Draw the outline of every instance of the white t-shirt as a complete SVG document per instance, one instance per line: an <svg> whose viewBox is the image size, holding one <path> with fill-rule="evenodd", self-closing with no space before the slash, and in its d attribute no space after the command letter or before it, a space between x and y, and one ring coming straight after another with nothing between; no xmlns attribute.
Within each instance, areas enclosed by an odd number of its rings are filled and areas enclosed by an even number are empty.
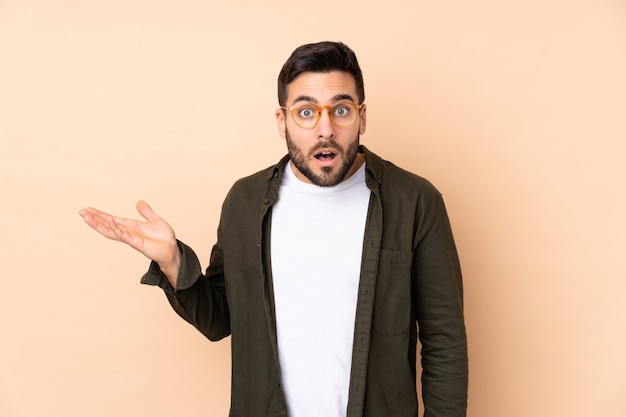
<svg viewBox="0 0 626 417"><path fill-rule="evenodd" d="M370 194L365 182L365 164L348 179L333 187L321 187L299 181L287 163L279 192L279 199L272 209L271 240L271 257L276 313L279 359L281 368L282 383L291 417L344 417L346 413L351 366L354 326L361 262L364 231Z"/></svg>

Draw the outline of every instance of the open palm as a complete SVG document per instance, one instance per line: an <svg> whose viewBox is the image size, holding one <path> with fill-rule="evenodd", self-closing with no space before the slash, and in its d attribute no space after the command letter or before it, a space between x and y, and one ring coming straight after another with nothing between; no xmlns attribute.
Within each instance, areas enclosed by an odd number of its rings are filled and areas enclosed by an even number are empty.
<svg viewBox="0 0 626 417"><path fill-rule="evenodd" d="M163 267L174 262L178 255L178 250L174 231L170 225L153 211L151 207L144 201L138 201L137 210L146 221L123 218L106 213L91 207L83 209L79 213L87 224L102 235L110 239L126 243Z"/></svg>

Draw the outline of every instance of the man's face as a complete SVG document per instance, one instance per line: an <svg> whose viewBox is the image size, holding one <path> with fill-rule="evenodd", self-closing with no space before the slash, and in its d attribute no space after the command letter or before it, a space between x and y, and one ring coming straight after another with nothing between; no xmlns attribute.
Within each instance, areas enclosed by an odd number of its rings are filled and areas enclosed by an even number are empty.
<svg viewBox="0 0 626 417"><path fill-rule="evenodd" d="M357 154L359 142L359 135L365 133L366 119L366 109L363 104L353 124L344 127L336 126L330 119L328 111L324 110L316 126L310 129L302 128L295 123L290 112L277 109L276 114L280 136L286 140L292 168L297 178L305 182L323 186L334 186L353 174L360 165L360 160ZM346 72L335 71L327 73L306 72L295 78L288 86L288 93L285 107L289 108L302 103L309 103L319 106L329 106L346 101L358 104L355 84L353 76Z"/></svg>

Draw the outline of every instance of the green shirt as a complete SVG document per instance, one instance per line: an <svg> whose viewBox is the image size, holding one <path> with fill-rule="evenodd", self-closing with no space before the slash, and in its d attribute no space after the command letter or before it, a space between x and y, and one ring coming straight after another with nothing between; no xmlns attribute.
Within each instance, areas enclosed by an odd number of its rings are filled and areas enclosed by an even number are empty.
<svg viewBox="0 0 626 417"><path fill-rule="evenodd" d="M449 221L441 194L430 182L388 163L361 145L366 161L366 182L371 192L363 245L363 253L357 305L347 417L417 417L416 368L416 349L418 335L422 346L422 392L426 417L461 417L466 415L468 374L467 343L463 314L463 294L461 272ZM160 286L177 313L211 340L219 340L231 334L232 358L231 417L288 417L280 376L269 248L272 205L276 202L283 168L289 160L286 155L278 164L236 182L224 200L217 239L212 251L209 265L204 274L195 253L180 241L182 263L175 291L154 262L142 279L142 283Z"/></svg>

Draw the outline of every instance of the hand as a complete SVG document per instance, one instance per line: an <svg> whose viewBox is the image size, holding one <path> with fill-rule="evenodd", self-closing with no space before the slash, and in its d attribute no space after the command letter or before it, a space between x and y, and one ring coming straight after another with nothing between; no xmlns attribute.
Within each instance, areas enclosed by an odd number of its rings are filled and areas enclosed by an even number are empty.
<svg viewBox="0 0 626 417"><path fill-rule="evenodd" d="M180 255L174 231L169 224L155 213L145 201L139 201L136 206L138 211L146 221L122 218L105 213L94 208L82 209L79 213L87 224L102 235L110 239L125 243L137 250L158 264L174 287L180 265Z"/></svg>

